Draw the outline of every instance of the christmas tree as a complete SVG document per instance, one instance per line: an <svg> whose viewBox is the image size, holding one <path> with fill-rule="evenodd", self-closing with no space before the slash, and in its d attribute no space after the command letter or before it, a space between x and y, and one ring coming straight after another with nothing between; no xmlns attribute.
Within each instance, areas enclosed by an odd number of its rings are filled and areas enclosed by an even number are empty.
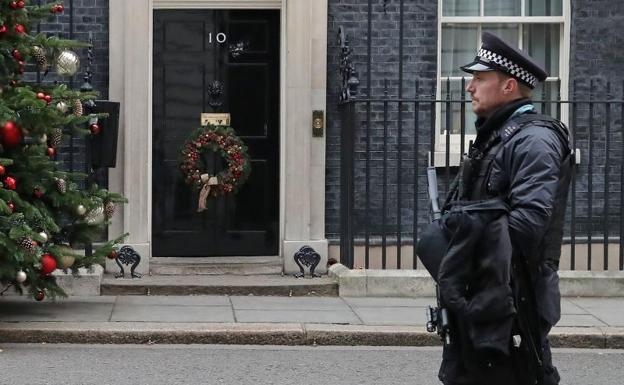
<svg viewBox="0 0 624 385"><path fill-rule="evenodd" d="M78 56L70 49L87 46L83 43L33 33L41 20L64 11L63 4L35 4L26 0L18 1L0 0L0 292L14 286L21 294L26 288L37 300L64 294L51 273L57 268L77 274L80 267L88 267L102 262L114 249L120 238L108 242L89 253L75 252L99 237L113 215L116 204L125 201L124 197L85 183L85 175L62 171L62 165L56 161L56 152L63 138L71 134L98 135L100 130L97 120L106 116L86 113L82 106L96 99L96 94L76 91L59 82L25 82L22 78L25 72L40 71L44 79L50 70L70 78L79 68Z"/></svg>

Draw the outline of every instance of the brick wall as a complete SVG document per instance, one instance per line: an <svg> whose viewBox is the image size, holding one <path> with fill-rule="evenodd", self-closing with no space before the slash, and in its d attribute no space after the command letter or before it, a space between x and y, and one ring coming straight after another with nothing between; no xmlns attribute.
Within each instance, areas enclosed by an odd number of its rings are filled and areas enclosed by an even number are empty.
<svg viewBox="0 0 624 385"><path fill-rule="evenodd" d="M368 76L368 0L329 0L328 35L327 153L326 212L326 231L328 238L335 238L339 235L340 151L340 123L338 107L338 86L340 82L339 66L340 50L337 37L339 26L344 27L353 49L353 60L359 75L361 97L366 97L370 85L370 97L379 99L386 93L391 97L399 97L399 0L373 0L372 15L370 82ZM399 144L398 105L394 103L387 106L388 125L384 128L384 106L378 102L370 106L371 124L368 130L370 137L370 203L367 211L365 202L366 174L365 166L367 134L366 120L367 112L364 105L359 106L356 141L356 223L362 223L368 218L377 218L373 222L380 223L383 214L382 199L384 185L388 202L396 202L398 197L398 148L402 148L401 189L402 208L397 212L396 203L386 205L387 229L396 229L399 217L407 230L413 221L414 161L414 105L402 106L404 123ZM413 97L416 93L416 81L420 83L420 92L430 92L436 77L437 33L437 4L430 0L405 1L404 10L403 53L403 97ZM419 135L420 150L425 150L429 141L428 130ZM389 165L383 178L384 129L386 133L387 143L385 150ZM418 186L424 187L423 180L419 178ZM425 164L422 156L419 163L422 168ZM429 125L424 120L420 122L424 127Z"/></svg>
<svg viewBox="0 0 624 385"><path fill-rule="evenodd" d="M576 230L582 235L590 231L596 234L603 233L604 198L606 190L609 197L608 220L608 235L615 236L619 235L620 203L623 180L621 180L623 131L621 105L612 105L608 110L604 105L593 108L591 121L588 104L579 104L576 122L576 147L581 149L582 161L578 171L577 190L577 221ZM599 99L624 98L624 37L621 32L624 21L624 3L620 1L600 0L572 0L571 44L570 51L570 87L575 93L575 98L580 99ZM592 191L592 202L591 217L588 203L590 184ZM589 148L590 132L592 141L592 153L590 157ZM609 187L605 190L607 173L609 180ZM608 168L606 162L607 158L609 163Z"/></svg>

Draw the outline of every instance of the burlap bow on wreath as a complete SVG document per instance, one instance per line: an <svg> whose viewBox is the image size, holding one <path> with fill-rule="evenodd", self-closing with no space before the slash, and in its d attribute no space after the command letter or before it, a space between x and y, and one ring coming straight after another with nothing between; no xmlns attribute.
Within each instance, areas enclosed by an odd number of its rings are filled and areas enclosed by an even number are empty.
<svg viewBox="0 0 624 385"><path fill-rule="evenodd" d="M247 179L251 171L247 148L231 127L210 125L197 129L189 138L184 145L181 153L182 157L180 167L186 183L199 190L198 212L205 210L208 198L212 196L217 196L237 192ZM214 175L209 174L201 170L202 156L200 155L208 151L216 152L227 161L227 168Z"/></svg>

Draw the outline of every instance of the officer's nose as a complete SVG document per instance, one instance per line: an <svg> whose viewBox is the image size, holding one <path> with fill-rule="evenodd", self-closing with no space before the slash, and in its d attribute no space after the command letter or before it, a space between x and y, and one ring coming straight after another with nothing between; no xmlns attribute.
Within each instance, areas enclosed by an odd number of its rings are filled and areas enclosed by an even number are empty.
<svg viewBox="0 0 624 385"><path fill-rule="evenodd" d="M469 93L472 93L474 90L473 83L473 79L471 79L466 86L465 91Z"/></svg>

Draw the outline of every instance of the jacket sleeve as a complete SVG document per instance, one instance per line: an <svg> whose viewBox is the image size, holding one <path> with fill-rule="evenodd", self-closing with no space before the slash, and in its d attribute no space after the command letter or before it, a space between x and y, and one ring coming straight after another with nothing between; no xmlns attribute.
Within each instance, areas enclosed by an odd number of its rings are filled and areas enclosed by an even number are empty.
<svg viewBox="0 0 624 385"><path fill-rule="evenodd" d="M509 217L510 236L514 249L519 250L525 258L538 258L540 244L551 219L556 198L560 175L560 170L563 159L563 146L556 133L549 128L537 126L528 126L518 133L505 145L503 155L504 168L509 176L509 203L511 210Z"/></svg>

